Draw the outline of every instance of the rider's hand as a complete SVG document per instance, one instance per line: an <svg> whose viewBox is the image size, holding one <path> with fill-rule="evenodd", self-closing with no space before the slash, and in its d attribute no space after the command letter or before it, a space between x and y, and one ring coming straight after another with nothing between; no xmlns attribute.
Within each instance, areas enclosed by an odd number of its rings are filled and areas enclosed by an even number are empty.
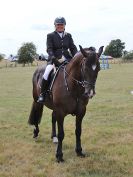
<svg viewBox="0 0 133 177"><path fill-rule="evenodd" d="M56 60L56 57L55 56L51 56L50 58L52 61Z"/></svg>
<svg viewBox="0 0 133 177"><path fill-rule="evenodd" d="M59 67L61 65L59 61L58 61L56 57L52 56L51 59L53 64L54 62L55 66Z"/></svg>

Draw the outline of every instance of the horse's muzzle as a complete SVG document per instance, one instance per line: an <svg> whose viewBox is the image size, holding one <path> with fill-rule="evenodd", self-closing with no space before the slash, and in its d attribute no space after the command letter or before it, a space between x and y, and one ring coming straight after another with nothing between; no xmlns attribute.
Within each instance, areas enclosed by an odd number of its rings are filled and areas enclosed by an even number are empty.
<svg viewBox="0 0 133 177"><path fill-rule="evenodd" d="M84 97L91 99L95 94L96 94L94 89L89 89L91 90L85 89Z"/></svg>

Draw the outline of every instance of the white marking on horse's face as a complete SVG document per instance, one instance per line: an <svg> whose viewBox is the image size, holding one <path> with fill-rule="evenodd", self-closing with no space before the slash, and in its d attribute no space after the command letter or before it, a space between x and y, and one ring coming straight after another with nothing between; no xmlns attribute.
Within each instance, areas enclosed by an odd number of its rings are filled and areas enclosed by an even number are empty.
<svg viewBox="0 0 133 177"><path fill-rule="evenodd" d="M95 70L96 68L96 64L94 65L92 65L92 69Z"/></svg>

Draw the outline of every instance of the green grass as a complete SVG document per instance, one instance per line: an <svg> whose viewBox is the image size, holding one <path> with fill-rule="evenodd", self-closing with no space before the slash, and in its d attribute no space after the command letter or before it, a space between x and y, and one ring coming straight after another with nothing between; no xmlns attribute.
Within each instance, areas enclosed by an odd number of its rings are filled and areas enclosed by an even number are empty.
<svg viewBox="0 0 133 177"><path fill-rule="evenodd" d="M63 148L65 163L59 164L55 162L55 155L56 145L52 144L51 137L51 111L45 107L42 121L40 127L40 134L38 140L33 140L32 137L33 127L28 125L27 122L32 102L32 85L31 80L35 67L23 67L1 68L0 71L0 177L75 177L132 177L133 175L133 95L129 94L132 89L133 91L133 64L112 64L111 69L100 71L96 87L96 96L89 102L83 123L82 142L82 146L87 155L84 159L77 157L74 151L75 147L75 136L74 132L75 126L75 118L71 116L67 116L65 120L65 138L63 142Z"/></svg>

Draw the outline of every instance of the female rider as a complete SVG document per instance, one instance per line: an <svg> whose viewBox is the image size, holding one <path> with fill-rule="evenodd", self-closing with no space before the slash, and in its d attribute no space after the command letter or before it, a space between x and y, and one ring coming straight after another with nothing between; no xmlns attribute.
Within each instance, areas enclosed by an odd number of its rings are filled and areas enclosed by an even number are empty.
<svg viewBox="0 0 133 177"><path fill-rule="evenodd" d="M65 29L66 21L64 17L57 17L54 22L55 27L55 31L47 35L47 43L46 41L47 48L47 52L49 56L48 62L47 66L43 75L41 86L41 93L37 101L39 103L44 103L47 90L49 85L49 80L48 82L50 72L54 69L55 65L57 67L59 67L64 61L69 62L72 58L77 52L77 48L74 43L72 37L70 33L65 32Z"/></svg>

